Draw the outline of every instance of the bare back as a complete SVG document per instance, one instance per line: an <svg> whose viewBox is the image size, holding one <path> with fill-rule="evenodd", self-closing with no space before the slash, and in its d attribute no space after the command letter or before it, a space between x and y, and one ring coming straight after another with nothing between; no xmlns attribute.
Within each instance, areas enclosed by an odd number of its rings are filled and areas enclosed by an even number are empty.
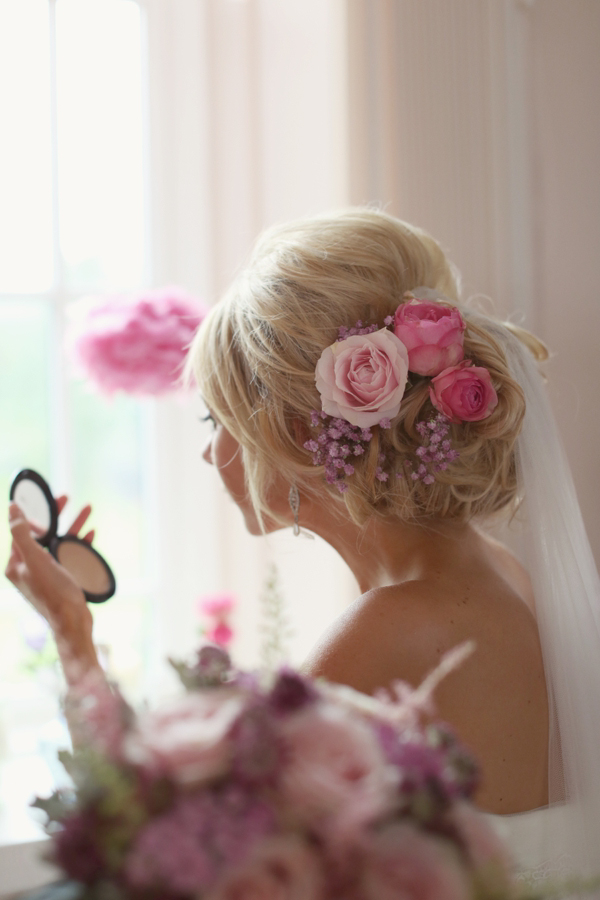
<svg viewBox="0 0 600 900"><path fill-rule="evenodd" d="M548 708L542 657L529 580L524 570L504 546L482 536L476 553L432 569L428 577L376 588L362 595L329 629L305 665L310 674L324 676L370 694L399 678L416 686L435 666L444 653L464 640L474 639L477 649L461 668L449 676L436 693L437 716L451 724L482 765L483 779L475 801L484 810L505 815L535 808L547 804Z"/></svg>

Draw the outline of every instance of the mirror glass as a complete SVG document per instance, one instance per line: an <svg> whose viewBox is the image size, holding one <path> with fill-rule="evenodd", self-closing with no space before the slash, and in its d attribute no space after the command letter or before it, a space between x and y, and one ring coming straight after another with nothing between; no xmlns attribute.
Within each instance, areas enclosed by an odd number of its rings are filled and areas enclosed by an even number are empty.
<svg viewBox="0 0 600 900"><path fill-rule="evenodd" d="M111 578L106 566L102 559L88 546L83 543L69 540L63 540L56 546L56 557L59 563L65 568L84 591L97 595L105 594L111 588Z"/></svg>
<svg viewBox="0 0 600 900"><path fill-rule="evenodd" d="M51 524L51 511L46 497L40 486L33 481L25 479L17 484L14 491L13 499L21 509L28 521L40 528L43 534L47 533Z"/></svg>

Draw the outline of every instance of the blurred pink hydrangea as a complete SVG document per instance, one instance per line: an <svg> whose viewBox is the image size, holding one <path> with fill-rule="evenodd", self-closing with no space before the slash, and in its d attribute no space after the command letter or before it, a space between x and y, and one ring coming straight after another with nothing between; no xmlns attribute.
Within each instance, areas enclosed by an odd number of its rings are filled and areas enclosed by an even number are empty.
<svg viewBox="0 0 600 900"><path fill-rule="evenodd" d="M188 347L208 308L179 287L167 287L134 296L110 296L91 304L74 304L73 320L68 339L76 365L102 392L111 394L117 391L140 395L157 395L176 389Z"/></svg>

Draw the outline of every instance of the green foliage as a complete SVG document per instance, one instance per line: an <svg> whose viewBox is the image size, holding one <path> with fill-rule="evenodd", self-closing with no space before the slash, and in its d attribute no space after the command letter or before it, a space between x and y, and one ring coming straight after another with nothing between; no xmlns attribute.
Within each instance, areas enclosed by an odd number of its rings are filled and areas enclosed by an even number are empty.
<svg viewBox="0 0 600 900"><path fill-rule="evenodd" d="M279 579L276 566L271 564L260 601L262 618L260 632L262 636L261 651L261 663L266 669L273 670L287 661L289 656L288 643L292 633L283 595L279 587Z"/></svg>
<svg viewBox="0 0 600 900"><path fill-rule="evenodd" d="M72 811L73 803L67 800L64 793L60 791L55 791L49 798L41 798L37 797L31 804L32 807L38 808L45 812L50 822L60 822Z"/></svg>

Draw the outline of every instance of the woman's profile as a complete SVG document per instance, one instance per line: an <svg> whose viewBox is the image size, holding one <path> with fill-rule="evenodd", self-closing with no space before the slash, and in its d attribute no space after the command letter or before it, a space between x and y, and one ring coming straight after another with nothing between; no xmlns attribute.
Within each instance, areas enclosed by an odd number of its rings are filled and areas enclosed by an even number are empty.
<svg viewBox="0 0 600 900"><path fill-rule="evenodd" d="M593 654L600 651L600 612L598 579L537 367L546 350L534 336L462 305L456 273L438 244L426 233L377 210L360 209L308 219L270 230L260 239L246 267L203 323L190 350L189 365L215 427L203 457L214 465L253 535L291 526L317 533L335 548L356 576L362 594L317 642L305 670L371 693L398 680L419 683L446 651L469 638L477 645L470 659L438 689L437 710L481 760L483 778L476 802L512 829L523 866L538 875L592 872L600 842L593 829L600 823L600 789L595 751L600 742L600 713L592 708L600 683ZM34 548L26 524L13 507L14 550L6 574L50 620L71 681L95 664L89 613L59 567ZM522 524L525 565L486 533L488 524L513 516Z"/></svg>

